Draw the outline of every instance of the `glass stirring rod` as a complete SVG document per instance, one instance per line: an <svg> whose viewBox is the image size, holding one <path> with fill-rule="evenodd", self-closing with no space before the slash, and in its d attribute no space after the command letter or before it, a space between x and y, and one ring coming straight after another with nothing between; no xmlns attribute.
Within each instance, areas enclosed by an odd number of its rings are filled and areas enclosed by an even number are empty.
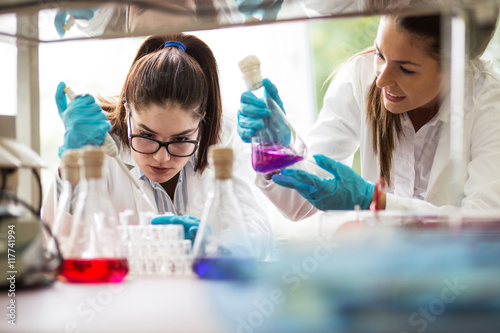
<svg viewBox="0 0 500 333"><path fill-rule="evenodd" d="M156 214L158 214L157 208L149 199L140 186L140 185L130 172L128 168L120 158L118 155L118 149L115 142L109 133L106 133L106 138L102 145L105 150L107 154L113 157L132 183L136 188L142 196L145 201ZM65 87L64 90L71 103L77 96L69 87Z"/></svg>

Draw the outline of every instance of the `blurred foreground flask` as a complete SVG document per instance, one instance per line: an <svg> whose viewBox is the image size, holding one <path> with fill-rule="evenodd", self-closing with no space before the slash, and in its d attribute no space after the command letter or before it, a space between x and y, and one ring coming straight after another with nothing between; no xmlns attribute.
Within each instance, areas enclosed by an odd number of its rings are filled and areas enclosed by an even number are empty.
<svg viewBox="0 0 500 333"><path fill-rule="evenodd" d="M128 272L128 263L124 246L118 228L118 216L112 205L103 175L103 168L105 160L105 151L99 147L85 147L81 153L81 159L83 163L85 177L80 184L80 191L73 219L73 224L68 245L63 253L64 259L61 275L69 282L91 283L108 282L121 282Z"/></svg>
<svg viewBox="0 0 500 333"><path fill-rule="evenodd" d="M61 190L58 201L54 220L52 226L52 233L57 240L61 251L65 251L65 248L68 244L68 239L70 235L72 223L72 215L74 214L77 198L77 186L80 181L80 151L75 149L67 149L62 156L62 161L60 169L62 182ZM51 239L50 249L54 251L55 244L53 239Z"/></svg>
<svg viewBox="0 0 500 333"><path fill-rule="evenodd" d="M283 110L276 102L265 90L263 85L259 59L255 55L250 55L239 62L240 69L247 88L257 97L263 100L271 111L271 115L263 119L264 124L264 128L258 131L255 136L251 138L252 150L252 165L255 171L262 173L269 173L291 165L304 159L307 151L305 143L298 135L287 118Z"/></svg>
<svg viewBox="0 0 500 333"><path fill-rule="evenodd" d="M193 246L193 270L200 278L209 279L246 279L253 275L255 268L255 255L246 226L246 222L243 212L233 189L232 168L234 158L232 149L211 146L208 153L209 161L215 173L215 180L214 187L210 193L204 207L198 231Z"/></svg>

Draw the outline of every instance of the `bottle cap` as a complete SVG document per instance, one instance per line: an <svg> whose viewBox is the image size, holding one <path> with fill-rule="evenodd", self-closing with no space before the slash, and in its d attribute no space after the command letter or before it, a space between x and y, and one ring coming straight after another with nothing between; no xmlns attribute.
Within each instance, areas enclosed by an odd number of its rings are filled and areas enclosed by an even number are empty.
<svg viewBox="0 0 500 333"><path fill-rule="evenodd" d="M88 180L88 178L102 178L102 168L104 163L105 153L103 148L99 147L91 146L87 146L82 149L82 158L85 169L85 176Z"/></svg>
<svg viewBox="0 0 500 333"><path fill-rule="evenodd" d="M242 73L249 71L258 70L260 69L260 64L261 64L258 58L254 55L250 55L242 59L238 64L238 65Z"/></svg>
<svg viewBox="0 0 500 333"><path fill-rule="evenodd" d="M262 85L262 78L260 70L260 62L258 58L254 55L249 55L240 61L238 64L244 80L248 90L254 90L258 88Z"/></svg>
<svg viewBox="0 0 500 333"><path fill-rule="evenodd" d="M74 186L79 182L80 178L80 151L73 149L65 150L62 156L62 174L63 178L70 182Z"/></svg>
<svg viewBox="0 0 500 333"><path fill-rule="evenodd" d="M208 152L208 157L214 167L215 171L215 179L227 179L232 178L232 167L234 158L234 154L232 148L216 146L210 146Z"/></svg>

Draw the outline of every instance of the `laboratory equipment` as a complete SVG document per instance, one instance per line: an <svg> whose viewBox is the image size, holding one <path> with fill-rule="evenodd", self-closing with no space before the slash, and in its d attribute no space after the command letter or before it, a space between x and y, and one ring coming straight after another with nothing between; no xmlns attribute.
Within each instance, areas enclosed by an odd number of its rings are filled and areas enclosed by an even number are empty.
<svg viewBox="0 0 500 333"><path fill-rule="evenodd" d="M120 158L118 154L118 148L115 142L108 132L102 145L105 150L107 154L113 157L125 174L139 192L145 201L152 210L153 212L157 213L157 206L153 205L151 201L144 192L137 181L130 172L127 166L123 162ZM64 90L71 103L77 96L70 87L65 87Z"/></svg>
<svg viewBox="0 0 500 333"><path fill-rule="evenodd" d="M65 248L68 244L68 238L71 232L72 218L76 204L77 196L77 186L80 181L80 150L68 149L62 154L62 162L60 167L62 182L62 187L57 204L55 217L52 226L52 232L59 244L60 248ZM53 247L56 245L54 240L52 240L49 246Z"/></svg>
<svg viewBox="0 0 500 333"><path fill-rule="evenodd" d="M232 176L232 168L234 156L231 148L213 146L209 147L209 160L215 173L215 186L209 194L200 220L200 224L193 248L193 270L200 278L209 279L242 279L251 277L255 266L255 256L246 226L246 221L234 190Z"/></svg>
<svg viewBox="0 0 500 333"><path fill-rule="evenodd" d="M48 285L55 281L61 262L61 258L57 245L50 251L46 246L45 240L52 241L49 227L40 218L40 207L35 207L31 205L18 195L19 179L20 168L30 169L35 176L41 197L41 187L40 178L37 169L46 165L38 154L29 147L12 139L0 138L0 245L0 256L5 259L0 261L0 287L9 291L9 297L15 294L16 289L31 288Z"/></svg>
<svg viewBox="0 0 500 333"><path fill-rule="evenodd" d="M268 90L263 81L260 69L260 61L256 56L250 55L239 62L239 66L247 88L264 101L271 112L270 116L260 119L264 124L264 128L260 130L251 138L252 150L252 166L257 172L264 173L269 173L286 167L303 160L307 151L305 143L304 143L288 120L283 110L273 97L273 93Z"/></svg>
<svg viewBox="0 0 500 333"><path fill-rule="evenodd" d="M122 239L126 245L127 258L129 263L129 274L133 276L155 275L158 276L182 276L191 274L192 255L191 250L192 244L190 240L184 238L184 231L182 225L150 225L122 225L119 227Z"/></svg>
<svg viewBox="0 0 500 333"><path fill-rule="evenodd" d="M85 177L81 181L78 199L73 219L73 224L69 240L69 246L63 253L64 259L61 274L69 282L91 283L104 282L121 282L127 274L129 269L124 245L120 236L118 225L118 216L112 205L103 176L103 169L106 155L103 148L90 146L82 149L81 155Z"/></svg>

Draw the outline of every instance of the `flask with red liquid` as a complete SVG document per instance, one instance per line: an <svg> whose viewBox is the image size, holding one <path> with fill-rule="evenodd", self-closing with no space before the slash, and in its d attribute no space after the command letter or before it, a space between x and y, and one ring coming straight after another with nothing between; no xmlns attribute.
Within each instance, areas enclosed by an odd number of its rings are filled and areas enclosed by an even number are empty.
<svg viewBox="0 0 500 333"><path fill-rule="evenodd" d="M121 282L127 274L129 269L124 245L119 232L118 216L112 205L103 175L103 169L106 156L104 150L99 147L84 147L81 153L81 158L84 176L80 183L80 190L73 218L73 224L66 249L63 253L64 259L61 274L68 282L87 283Z"/></svg>
<svg viewBox="0 0 500 333"><path fill-rule="evenodd" d="M244 80L247 87L255 95L263 100L271 111L271 115L263 119L264 124L264 128L256 133L251 139L252 145L252 165L255 171L262 173L269 173L291 165L304 159L307 151L306 145L299 136L287 118L284 112L272 97L267 95L263 86L262 78L259 59L254 55L250 55L239 62L239 66Z"/></svg>
<svg viewBox="0 0 500 333"><path fill-rule="evenodd" d="M252 245L247 228L247 222L233 188L232 172L233 158L233 149L211 146L209 150L209 160L215 173L215 183L206 201L200 221L200 225L193 246L193 271L202 279L220 280L233 279L247 279L253 276L256 267L255 256L255 250Z"/></svg>

